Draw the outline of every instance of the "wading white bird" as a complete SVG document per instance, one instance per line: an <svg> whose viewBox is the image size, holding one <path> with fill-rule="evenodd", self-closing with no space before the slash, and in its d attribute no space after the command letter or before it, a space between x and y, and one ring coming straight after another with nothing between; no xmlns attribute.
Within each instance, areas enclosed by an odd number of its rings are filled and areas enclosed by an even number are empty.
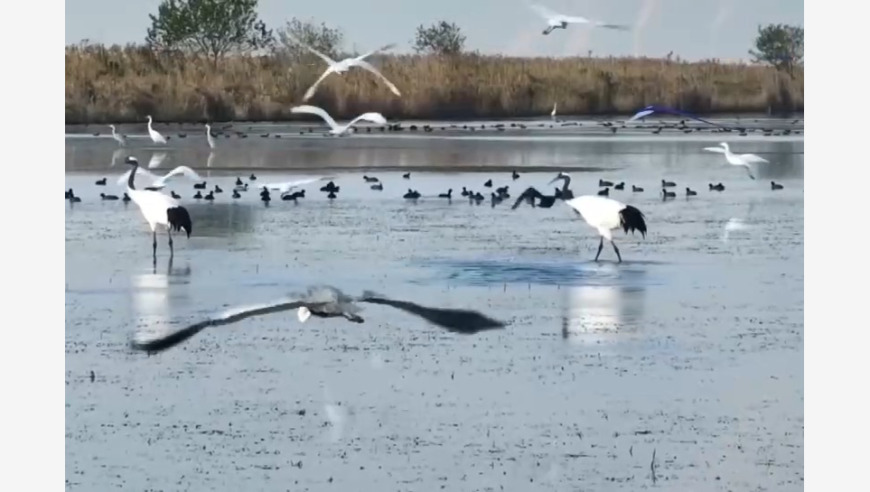
<svg viewBox="0 0 870 492"><path fill-rule="evenodd" d="M206 130L207 141L210 148L213 149L215 148L215 142L214 138L211 133L211 128L209 124L205 124Z"/></svg>
<svg viewBox="0 0 870 492"><path fill-rule="evenodd" d="M554 106L551 112L551 119L555 120L556 119L556 115L557 103L554 103Z"/></svg>
<svg viewBox="0 0 870 492"><path fill-rule="evenodd" d="M569 16L558 13L540 4L530 4L529 7L536 11L542 17L547 21L548 27L543 31L543 35L547 35L555 29L567 29L568 24L587 24L596 27L619 30L629 30L628 26L614 24L593 20L578 16Z"/></svg>
<svg viewBox="0 0 870 492"><path fill-rule="evenodd" d="M139 168L138 160L132 156L128 156L125 162L133 166L127 181L127 194L138 207L151 228L153 239L153 260L156 265L157 234L156 229L159 224L166 228L169 240L170 257L174 256L173 243L171 232L184 230L189 238L192 231L192 221L186 208L180 205L178 201L157 191L143 190L136 189L134 183L136 172Z"/></svg>
<svg viewBox="0 0 870 492"><path fill-rule="evenodd" d="M623 228L626 233L640 231L644 238L647 230L644 214L636 208L607 197L595 195L586 195L573 198L565 201L585 222L597 230L601 238L595 260L597 262L605 239L611 243L619 261L622 262L620 253L613 240L612 231L618 228ZM560 179L566 179L567 173L560 173L551 183Z"/></svg>
<svg viewBox="0 0 870 492"><path fill-rule="evenodd" d="M318 107L307 105L302 105L291 108L291 113L304 113L316 115L320 117L331 127L330 134L335 135L343 135L358 121L363 120L382 125L386 125L388 123L382 114L375 112L370 112L362 114L349 122L348 124L342 126L337 124L333 118L324 110Z"/></svg>
<svg viewBox="0 0 870 492"><path fill-rule="evenodd" d="M121 175L118 180L119 184L129 180L129 176L135 171L151 180L151 184L143 189L150 191L157 191L167 186L167 182L174 176L183 175L193 180L200 181L202 178L192 169L186 166L178 166L161 177L143 168L139 167L133 169ZM128 159L127 163L130 163Z"/></svg>
<svg viewBox="0 0 870 492"><path fill-rule="evenodd" d="M303 102L309 100L314 94L320 83L331 73L342 74L354 66L362 68L371 72L381 79L396 96L402 96L394 84L390 81L365 59L374 54L393 48L396 44L392 43L354 58L347 58L337 62L326 55L303 43L300 41L294 40L299 44L325 61L329 66L316 82L307 90L303 98Z"/></svg>
<svg viewBox="0 0 870 492"><path fill-rule="evenodd" d="M126 146L127 144L127 139L125 135L120 134L116 132L116 129L114 125L107 125L111 128L112 132L112 138L118 142L120 146Z"/></svg>
<svg viewBox="0 0 870 492"><path fill-rule="evenodd" d="M153 129L152 124L152 116L147 114L148 124L148 131L151 138L154 143L167 144L167 139L160 133Z"/></svg>
<svg viewBox="0 0 870 492"><path fill-rule="evenodd" d="M270 183L263 185L268 189L278 191L282 194L288 193L293 189L307 184L328 179L332 179L332 177L319 177L315 178L311 178L277 183Z"/></svg>
<svg viewBox="0 0 870 492"><path fill-rule="evenodd" d="M769 161L761 157L754 154L733 154L730 150L728 143L723 142L719 144L722 147L707 147L702 150L724 154L726 159L729 164L739 166L744 166L746 169L748 174L751 179L756 179L753 171L752 166L763 163L769 163Z"/></svg>

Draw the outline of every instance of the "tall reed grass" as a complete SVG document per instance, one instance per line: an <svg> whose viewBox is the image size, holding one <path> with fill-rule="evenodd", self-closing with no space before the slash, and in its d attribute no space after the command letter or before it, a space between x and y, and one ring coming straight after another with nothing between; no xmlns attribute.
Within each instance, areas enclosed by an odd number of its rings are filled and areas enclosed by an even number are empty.
<svg viewBox="0 0 870 492"><path fill-rule="evenodd" d="M371 60L403 93L398 98L370 72L358 69L325 78L308 104L321 106L337 119L348 119L367 111L379 111L391 119L458 119L546 116L557 101L559 114L628 114L648 104L666 105L701 114L803 111L803 71L792 77L768 67L719 63L715 61L692 63L643 58L523 58L470 54L457 57L382 55ZM231 57L220 61L217 66L202 56L175 54L157 54L144 47L81 45L66 47L66 124L141 122L147 114L162 122L229 121L278 121L303 118L290 113L290 107L301 103L302 95L326 67L320 60L297 64L282 55Z"/></svg>

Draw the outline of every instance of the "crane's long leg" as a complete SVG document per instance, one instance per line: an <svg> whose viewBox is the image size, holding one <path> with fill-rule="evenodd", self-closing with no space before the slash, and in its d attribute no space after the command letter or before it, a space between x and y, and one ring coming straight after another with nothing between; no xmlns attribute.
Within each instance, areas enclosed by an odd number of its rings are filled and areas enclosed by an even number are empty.
<svg viewBox="0 0 870 492"><path fill-rule="evenodd" d="M622 262L620 253L616 245L615 246L615 242L611 241L611 243L615 251L618 258L618 260L620 263Z"/></svg>
<svg viewBox="0 0 870 492"><path fill-rule="evenodd" d="M167 228L167 232L169 240L168 239L169 244L170 254L170 259L174 256L173 243L173 241L171 233L171 228Z"/></svg>
<svg viewBox="0 0 870 492"><path fill-rule="evenodd" d="M597 253L594 261L598 262L598 259L603 247L603 237L601 237Z"/></svg>
<svg viewBox="0 0 870 492"><path fill-rule="evenodd" d="M153 261L156 266L156 252L157 244L156 229L152 229L153 241Z"/></svg>

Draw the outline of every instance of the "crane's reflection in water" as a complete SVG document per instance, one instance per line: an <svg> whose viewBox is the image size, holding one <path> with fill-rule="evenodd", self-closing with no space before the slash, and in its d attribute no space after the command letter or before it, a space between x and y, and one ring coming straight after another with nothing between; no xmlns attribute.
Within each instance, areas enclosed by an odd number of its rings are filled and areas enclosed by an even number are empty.
<svg viewBox="0 0 870 492"><path fill-rule="evenodd" d="M149 337L156 336L171 330L170 321L172 317L173 305L185 303L188 298L188 287L190 283L191 267L187 264L181 267L174 267L171 259L164 271L157 267L147 273L134 274L131 279L132 304L135 324L138 332Z"/></svg>
<svg viewBox="0 0 870 492"><path fill-rule="evenodd" d="M618 281L610 285L590 285L570 286L563 288L564 296L562 315L562 337L571 343L585 346L607 344L616 342L638 331L643 321L646 287L643 282L625 282L626 278L619 278L623 282ZM643 270L635 270L633 277Z"/></svg>

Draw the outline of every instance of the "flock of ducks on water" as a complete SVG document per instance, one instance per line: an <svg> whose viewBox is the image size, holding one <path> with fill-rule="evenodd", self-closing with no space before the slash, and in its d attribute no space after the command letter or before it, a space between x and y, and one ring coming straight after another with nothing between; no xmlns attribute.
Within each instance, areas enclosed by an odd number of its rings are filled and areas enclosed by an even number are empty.
<svg viewBox="0 0 870 492"><path fill-rule="evenodd" d="M574 193L567 188L571 177L564 172L558 175L567 179L563 188L555 188L554 194L549 197L541 194L533 187L526 189L515 204L514 209L524 198L529 204L544 208L552 206L556 199L572 198ZM299 182L314 182L328 178L314 178L306 180L265 185L261 187L260 200L267 205L272 201L272 190L279 190L283 184L289 190L279 193L280 200L298 203L299 199L306 198L306 189L297 189ZM204 195L203 191L207 189L207 180L193 184L193 189L197 191L190 198L212 202L216 199L215 194L219 195L226 192L218 183ZM234 199L241 199L243 193L248 191L251 183L258 179L253 172L245 183L241 177L236 177L230 196ZM597 192L597 196L610 196L611 190L626 191L626 183L599 179L598 185L601 189ZM510 198L509 185L504 185L489 193L490 202L493 207ZM462 186L459 195L472 203L479 204L486 200L486 196L479 191L469 190L467 186ZM337 199L340 188L331 179L327 184L318 189L330 200ZM675 182L661 179L661 192L663 200L677 197L677 192L667 190L677 186ZM120 201L127 203L132 200L126 191L122 196L100 192L99 196L102 201ZM370 190L383 191L383 184L378 177L364 175L363 180L367 183L371 183ZM415 201L424 197L418 190L408 188L401 198ZM65 199L73 203L78 203L83 200L70 188L65 193ZM431 196L452 202L454 189L450 187L446 192ZM725 186L721 182L708 184L708 191L725 192ZM629 190L633 193L642 193L646 189L632 184ZM697 191L685 187L685 197L697 196ZM771 181L771 190L782 190L784 185ZM482 187L492 189L494 185L491 178L482 183ZM95 186L107 186L107 177L95 181ZM180 200L184 198L171 189L169 194L173 199ZM514 182L521 176L514 170L510 177ZM402 174L403 179L410 180L411 172Z"/></svg>

